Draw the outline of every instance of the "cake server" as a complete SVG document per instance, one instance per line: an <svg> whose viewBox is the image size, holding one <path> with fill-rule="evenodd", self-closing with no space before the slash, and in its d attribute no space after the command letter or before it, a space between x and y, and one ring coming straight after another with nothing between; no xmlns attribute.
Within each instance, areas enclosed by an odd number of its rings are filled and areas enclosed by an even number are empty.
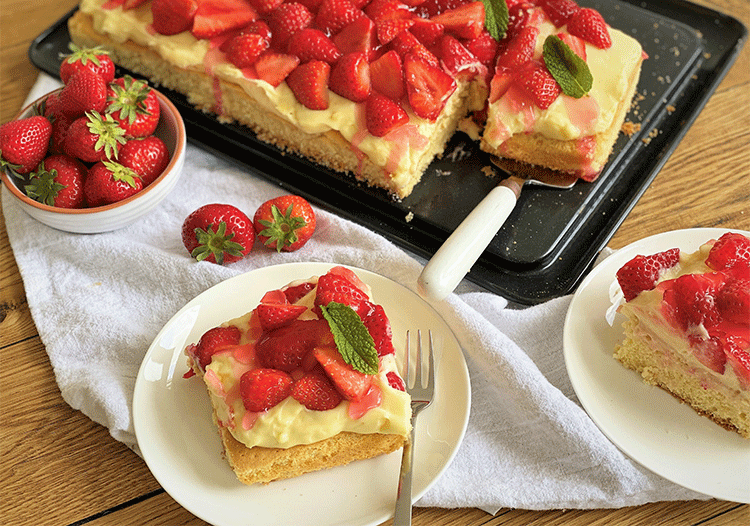
<svg viewBox="0 0 750 526"><path fill-rule="evenodd" d="M417 286L418 293L425 299L440 301L450 294L469 271L503 225L516 205L523 186L529 184L568 190L578 181L578 176L542 169L514 161L491 157L492 163L509 175L488 193L447 239L425 266L418 279Z"/></svg>

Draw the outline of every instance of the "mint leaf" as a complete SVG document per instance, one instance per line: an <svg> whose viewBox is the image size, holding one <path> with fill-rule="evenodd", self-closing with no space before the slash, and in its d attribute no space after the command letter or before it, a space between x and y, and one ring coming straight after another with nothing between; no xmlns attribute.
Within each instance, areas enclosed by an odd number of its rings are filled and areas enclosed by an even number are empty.
<svg viewBox="0 0 750 526"><path fill-rule="evenodd" d="M575 98L581 98L589 92L592 86L593 80L592 74L586 62L571 49L565 42L555 35L550 35L546 38L543 48L543 57L546 66L565 94Z"/></svg>
<svg viewBox="0 0 750 526"><path fill-rule="evenodd" d="M350 365L356 370L365 374L374 374L378 373L379 360L373 339L360 317L352 308L347 305L331 301L327 306L321 306L322 313L329 325L336 345L345 362Z"/></svg>
<svg viewBox="0 0 750 526"><path fill-rule="evenodd" d="M485 7L485 26L494 40L499 41L505 37L507 31L509 19L508 8L507 4L505 0L482 0Z"/></svg>

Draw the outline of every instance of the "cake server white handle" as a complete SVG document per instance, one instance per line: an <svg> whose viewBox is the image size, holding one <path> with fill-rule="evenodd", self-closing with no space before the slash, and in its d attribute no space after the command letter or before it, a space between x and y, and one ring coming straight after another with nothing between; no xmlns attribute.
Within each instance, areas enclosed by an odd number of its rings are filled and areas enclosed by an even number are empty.
<svg viewBox="0 0 750 526"><path fill-rule="evenodd" d="M524 180L512 175L490 191L487 195L464 220L449 237L425 266L417 282L418 293L425 299L441 301L451 293L472 267L500 229L516 205Z"/></svg>

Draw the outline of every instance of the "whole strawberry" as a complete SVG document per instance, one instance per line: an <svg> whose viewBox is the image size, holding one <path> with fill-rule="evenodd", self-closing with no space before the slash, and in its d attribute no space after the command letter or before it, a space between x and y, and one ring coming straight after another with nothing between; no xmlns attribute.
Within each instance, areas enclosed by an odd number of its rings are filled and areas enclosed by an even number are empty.
<svg viewBox="0 0 750 526"><path fill-rule="evenodd" d="M155 136L152 136L140 139L131 139L122 146L119 151L118 160L121 164L134 170L142 178L144 187L152 183L166 168L170 160L170 154L164 142L159 138Z"/></svg>
<svg viewBox="0 0 750 526"><path fill-rule="evenodd" d="M316 229L316 216L309 202L302 197L294 195L284 195L267 201L260 206L254 216L253 221L258 238L263 244L280 252L285 251L289 252L299 250L310 238Z"/></svg>
<svg viewBox="0 0 750 526"><path fill-rule="evenodd" d="M62 111L72 118L78 117L87 112L97 112L101 113L105 109L107 101L107 84L101 76L88 69L83 69L74 73L60 92L59 99Z"/></svg>
<svg viewBox="0 0 750 526"><path fill-rule="evenodd" d="M10 121L0 126L0 167L6 167L20 174L27 174L36 168L46 155L52 131L52 127L48 119L42 116L34 116L28 118Z"/></svg>
<svg viewBox="0 0 750 526"><path fill-rule="evenodd" d="M100 47L86 48L81 48L72 43L69 46L71 53L65 57L61 64L59 74L63 83L66 84L73 74L83 69L87 69L101 76L106 83L110 82L114 79L115 73L115 66L107 51Z"/></svg>
<svg viewBox="0 0 750 526"><path fill-rule="evenodd" d="M64 154L53 154L40 163L37 170L31 173L29 182L24 188L26 195L39 202L50 206L62 208L82 208L85 204L83 187L87 172L87 168L79 160Z"/></svg>
<svg viewBox="0 0 750 526"><path fill-rule="evenodd" d="M255 234L253 224L246 214L232 205L215 203L202 206L190 214L182 224L182 242L190 254L199 261L207 261L219 264L224 264L238 261L246 256L253 247L255 240Z"/></svg>
<svg viewBox="0 0 750 526"><path fill-rule="evenodd" d="M133 170L113 161L100 161L92 166L84 183L84 193L89 207L95 207L115 203L136 194L144 187L141 179Z"/></svg>
<svg viewBox="0 0 750 526"><path fill-rule="evenodd" d="M96 112L92 112L76 119L72 122L66 133L63 148L64 152L85 162L92 163L108 159L116 159L121 145L126 143L124 131L110 115L103 116Z"/></svg>
<svg viewBox="0 0 750 526"><path fill-rule="evenodd" d="M107 103L105 112L112 115L124 130L127 137L146 137L153 134L159 122L160 114L159 102L155 91L144 81L134 79L128 75L114 80L108 87L107 94Z"/></svg>

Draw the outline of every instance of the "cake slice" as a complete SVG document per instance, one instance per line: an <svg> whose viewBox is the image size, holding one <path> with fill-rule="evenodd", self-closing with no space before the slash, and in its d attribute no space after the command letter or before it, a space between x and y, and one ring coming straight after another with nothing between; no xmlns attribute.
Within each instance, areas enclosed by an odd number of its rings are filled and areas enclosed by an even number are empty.
<svg viewBox="0 0 750 526"><path fill-rule="evenodd" d="M617 310L626 317L624 341L615 348L614 357L624 365L640 373L646 382L660 387L727 429L735 431L745 438L750 438L750 239L739 233L726 233L717 240L710 240L693 254L681 254L677 248L646 256L638 255L617 271L617 279L625 300Z"/></svg>
<svg viewBox="0 0 750 526"><path fill-rule="evenodd" d="M196 375L204 379L212 404L214 421L218 427L226 458L239 480L244 484L266 483L393 452L403 445L411 429L410 399L398 371L388 318L381 306L371 301L370 290L352 271L342 267L334 267L325 275L295 282L265 294L258 306L250 312L209 330L185 350L191 370L187 377Z"/></svg>

